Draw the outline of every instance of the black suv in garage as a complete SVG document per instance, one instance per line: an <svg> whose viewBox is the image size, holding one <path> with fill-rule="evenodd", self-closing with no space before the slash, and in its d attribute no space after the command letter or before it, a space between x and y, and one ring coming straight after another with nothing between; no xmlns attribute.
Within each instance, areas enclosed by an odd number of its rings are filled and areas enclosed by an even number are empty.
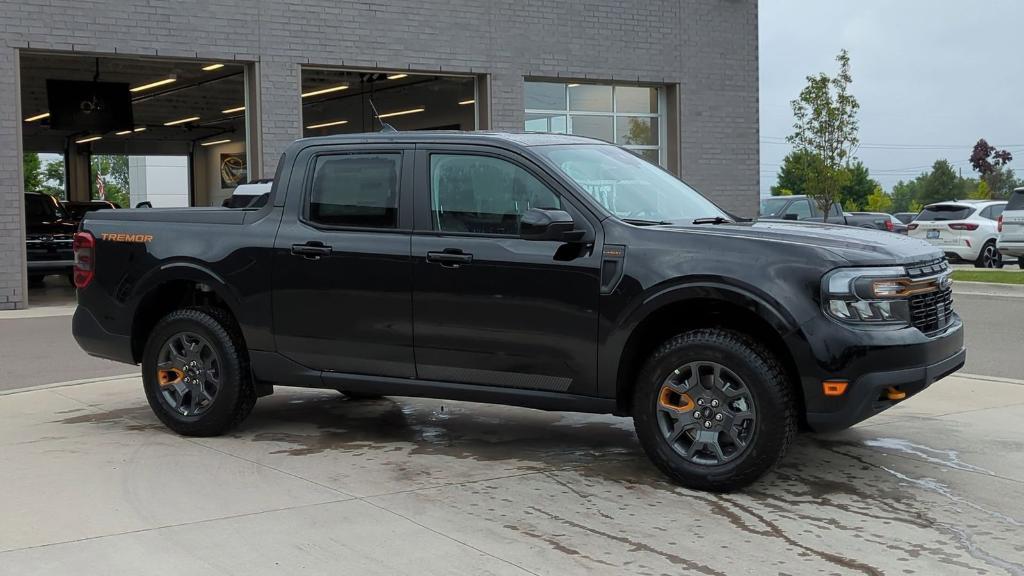
<svg viewBox="0 0 1024 576"><path fill-rule="evenodd" d="M68 217L61 203L51 195L39 193L26 193L24 197L25 203L27 268L30 284L40 284L45 276L59 274L71 278L74 261L72 241L76 226Z"/></svg>

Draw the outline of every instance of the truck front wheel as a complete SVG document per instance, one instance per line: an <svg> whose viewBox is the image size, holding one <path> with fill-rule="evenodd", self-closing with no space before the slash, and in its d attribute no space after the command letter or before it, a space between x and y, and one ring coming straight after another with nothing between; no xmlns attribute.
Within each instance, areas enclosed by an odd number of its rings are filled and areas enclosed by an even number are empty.
<svg viewBox="0 0 1024 576"><path fill-rule="evenodd" d="M640 442L650 459L666 474L686 487L714 491L731 491L752 483L780 460L793 440L798 422L795 399L782 367L771 352L741 333L722 329L698 329L675 336L660 346L645 363L634 389L633 407L634 423Z"/></svg>
<svg viewBox="0 0 1024 576"><path fill-rule="evenodd" d="M189 308L172 312L159 321L151 333L145 347L142 362L143 382L149 404L158 418L173 431L186 436L215 436L225 433L246 418L254 406L256 399L250 376L244 342L228 316L220 310L203 308Z"/></svg>

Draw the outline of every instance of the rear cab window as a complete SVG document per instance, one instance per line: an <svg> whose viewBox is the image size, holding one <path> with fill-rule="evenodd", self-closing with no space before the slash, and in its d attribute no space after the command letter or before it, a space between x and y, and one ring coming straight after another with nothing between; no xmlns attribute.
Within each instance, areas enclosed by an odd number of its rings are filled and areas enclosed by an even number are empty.
<svg viewBox="0 0 1024 576"><path fill-rule="evenodd" d="M916 219L918 221L945 221L962 220L971 216L975 210L973 206L945 204L927 206Z"/></svg>
<svg viewBox="0 0 1024 576"><path fill-rule="evenodd" d="M1004 211L1024 211L1024 189L1016 189L1011 195L1005 207Z"/></svg>

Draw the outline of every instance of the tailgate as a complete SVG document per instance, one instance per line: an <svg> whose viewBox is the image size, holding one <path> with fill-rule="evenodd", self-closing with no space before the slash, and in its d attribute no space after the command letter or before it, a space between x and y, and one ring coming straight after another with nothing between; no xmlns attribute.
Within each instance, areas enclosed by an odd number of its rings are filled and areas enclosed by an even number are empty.
<svg viewBox="0 0 1024 576"><path fill-rule="evenodd" d="M1024 242L1024 210L1003 211L1003 225L1000 237L1000 241L1017 242Z"/></svg>
<svg viewBox="0 0 1024 576"><path fill-rule="evenodd" d="M936 246L948 246L960 244L960 232L950 228L948 224L940 221L916 221L917 228L909 234L913 237L922 239Z"/></svg>

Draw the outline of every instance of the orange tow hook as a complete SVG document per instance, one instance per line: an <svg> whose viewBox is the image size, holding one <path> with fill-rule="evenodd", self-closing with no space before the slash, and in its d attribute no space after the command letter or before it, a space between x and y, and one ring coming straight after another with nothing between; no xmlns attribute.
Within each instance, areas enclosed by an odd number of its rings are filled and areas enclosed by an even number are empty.
<svg viewBox="0 0 1024 576"><path fill-rule="evenodd" d="M887 399L891 401L897 401L902 400L906 398L906 392L898 390L894 387L888 387L886 394Z"/></svg>

